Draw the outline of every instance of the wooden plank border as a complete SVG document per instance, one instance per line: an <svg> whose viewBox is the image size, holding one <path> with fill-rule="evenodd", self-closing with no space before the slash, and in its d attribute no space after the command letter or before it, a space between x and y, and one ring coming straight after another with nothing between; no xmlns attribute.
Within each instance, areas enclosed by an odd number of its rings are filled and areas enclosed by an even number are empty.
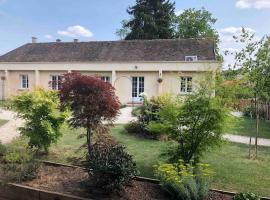
<svg viewBox="0 0 270 200"><path fill-rule="evenodd" d="M0 183L0 200L2 199L9 200L93 200L93 199L77 197L78 196L69 195L61 193L44 190L37 189L19 184L11 184L13 183L5 184L1 184L1 181ZM43 164L54 166L58 166L74 168L80 168L84 170L88 170L87 169L82 167L71 165L66 165L64 164L47 161L40 160L40 162L45 163ZM147 182L155 184L159 184L160 180L143 177L136 176L134 179L135 180L143 182ZM210 191L218 192L219 193L228 195L233 196L237 193L233 192L232 192L215 189L210 189ZM270 198L266 197L261 197L261 200L270 200Z"/></svg>

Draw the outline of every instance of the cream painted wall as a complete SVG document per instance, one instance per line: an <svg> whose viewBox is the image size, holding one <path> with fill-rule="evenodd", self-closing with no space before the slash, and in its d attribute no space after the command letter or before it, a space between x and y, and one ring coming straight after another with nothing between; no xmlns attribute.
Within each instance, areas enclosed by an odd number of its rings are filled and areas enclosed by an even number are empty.
<svg viewBox="0 0 270 200"><path fill-rule="evenodd" d="M201 72L163 72L162 92L163 93L182 94L180 90L180 77L183 76L191 76L192 78L192 90L194 91L198 90L199 85L202 80L203 82L203 80L205 73Z"/></svg>
<svg viewBox="0 0 270 200"><path fill-rule="evenodd" d="M28 75L29 85L29 90L34 89L35 87L35 71L8 71L8 76L6 84L6 90L8 97L10 97L14 95L16 95L24 91L26 91L26 89L22 89L21 86L20 75Z"/></svg>
<svg viewBox="0 0 270 200"><path fill-rule="evenodd" d="M51 88L49 87L49 83L51 80L51 76L54 75L61 75L67 73L67 71L39 71L39 83L38 81L37 86L43 87L43 88L47 89Z"/></svg>
<svg viewBox="0 0 270 200"><path fill-rule="evenodd" d="M158 72L116 72L116 80L113 84L113 85L116 89L116 93L122 103L132 102L132 77L136 77L143 76L144 78L144 92L150 97L159 95L158 94L158 81L157 83L158 76Z"/></svg>
<svg viewBox="0 0 270 200"><path fill-rule="evenodd" d="M180 94L180 75L191 75L193 78L194 88L196 82L203 73L207 71L214 71L218 69L220 65L220 63L214 61L204 62L199 61L199 62L136 62L131 63L125 62L95 63L0 63L0 73L5 75L7 78L5 85L6 98L21 92L20 87L20 74L28 74L29 78L29 89L39 86L46 88L49 88L50 75L55 75L75 71L90 75L110 76L113 86L115 86L117 95L122 103L126 103L132 101L132 93L131 76L145 76L145 91L149 97L156 96L162 93L169 93ZM163 78L163 82L160 85L157 81L160 72Z"/></svg>

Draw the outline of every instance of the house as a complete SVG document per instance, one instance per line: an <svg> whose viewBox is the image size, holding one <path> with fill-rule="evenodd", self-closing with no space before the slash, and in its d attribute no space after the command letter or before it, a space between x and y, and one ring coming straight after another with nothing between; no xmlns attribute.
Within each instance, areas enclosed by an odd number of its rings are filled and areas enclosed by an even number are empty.
<svg viewBox="0 0 270 200"><path fill-rule="evenodd" d="M221 64L216 60L214 49L214 41L206 39L182 39L148 40L116 41L102 41L80 42L76 39L72 42L62 42L58 39L56 42L44 43L38 43L36 38L32 38L32 42L24 45L0 57L0 99L7 99L23 91L39 87L54 89L58 89L57 81L62 74L70 72L79 72L89 75L98 75L103 80L110 83L116 88L116 92L119 98L122 103L141 102L140 93L145 92L149 96L155 96L165 93L183 94L184 95L196 90L196 83L207 71L215 71Z"/></svg>

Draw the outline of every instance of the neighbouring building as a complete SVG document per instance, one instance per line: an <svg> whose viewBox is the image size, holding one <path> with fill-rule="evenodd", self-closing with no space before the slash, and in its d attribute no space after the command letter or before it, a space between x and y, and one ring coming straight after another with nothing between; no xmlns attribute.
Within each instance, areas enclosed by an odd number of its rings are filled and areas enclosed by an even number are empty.
<svg viewBox="0 0 270 200"><path fill-rule="evenodd" d="M62 42L59 40L49 43L38 43L36 38L33 38L31 43L26 44L0 57L0 99L7 99L23 91L32 89L36 87L40 87L58 90L58 80L62 74L70 72L78 72L89 75L98 75L102 80L110 83L116 88L116 92L121 102L123 103L139 102L141 100L140 95L144 91L149 97L159 95L163 93L169 93L185 95L196 90L197 83L206 72L210 71L214 71L219 68L220 64L215 58L214 43L212 40L204 39L179 39L157 40L108 41L102 41L80 42L76 39L72 42Z"/></svg>

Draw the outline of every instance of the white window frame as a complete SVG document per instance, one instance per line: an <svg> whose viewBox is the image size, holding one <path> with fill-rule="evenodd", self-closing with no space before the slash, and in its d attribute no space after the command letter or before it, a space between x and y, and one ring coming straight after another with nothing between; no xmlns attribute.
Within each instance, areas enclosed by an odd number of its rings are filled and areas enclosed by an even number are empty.
<svg viewBox="0 0 270 200"><path fill-rule="evenodd" d="M29 89L29 78L28 74L20 74L20 89L26 90L24 89Z"/></svg>
<svg viewBox="0 0 270 200"><path fill-rule="evenodd" d="M50 75L50 81L49 85L50 83L50 88L53 90L59 90L59 82L61 77L62 76L57 74L54 74ZM56 77L55 87L53 87L53 81L54 83L53 77Z"/></svg>
<svg viewBox="0 0 270 200"><path fill-rule="evenodd" d="M107 83L111 83L111 77L109 76L101 76L100 79L105 82Z"/></svg>
<svg viewBox="0 0 270 200"><path fill-rule="evenodd" d="M191 76L181 76L180 79L180 93L183 94L189 94L193 92L193 77ZM185 85L182 85L183 84Z"/></svg>
<svg viewBox="0 0 270 200"><path fill-rule="evenodd" d="M194 62L198 61L198 59L197 55L192 55L194 56L185 56L185 61L188 62ZM189 60L190 59L192 60Z"/></svg>

